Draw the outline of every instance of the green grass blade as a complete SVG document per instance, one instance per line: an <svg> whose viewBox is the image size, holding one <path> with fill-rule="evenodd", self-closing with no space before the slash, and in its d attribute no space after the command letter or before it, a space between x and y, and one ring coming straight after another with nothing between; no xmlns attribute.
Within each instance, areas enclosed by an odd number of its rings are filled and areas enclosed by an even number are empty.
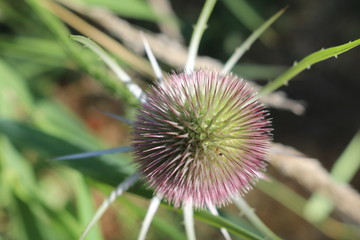
<svg viewBox="0 0 360 240"><path fill-rule="evenodd" d="M360 44L360 38L355 41L351 42L341 45L334 47L329 48L318 51L309 55L293 66L286 71L274 80L269 83L262 88L259 95L265 95L275 90L284 85L291 79L298 74L304 70L310 68L314 64L322 61L332 57L336 57L341 54L352 49Z"/></svg>
<svg viewBox="0 0 360 240"><path fill-rule="evenodd" d="M70 32L63 23L50 12L46 8L46 7L42 1L36 0L26 0L31 9L40 19L47 27L52 34L59 42L64 49L66 49L67 54L84 70L96 79L100 83L112 93L117 97L133 106L137 106L138 102L136 98L131 94L127 88L113 77L110 76L104 68L100 68L94 67L94 62L96 62L97 57L77 45L69 38Z"/></svg>
<svg viewBox="0 0 360 240"><path fill-rule="evenodd" d="M88 38L81 36L71 35L70 38L86 46L104 61L104 62L115 74L119 80L126 84L129 89L136 98L139 99L143 93L142 89L134 82L132 80L128 74L121 68L113 58L98 45L94 42L92 41Z"/></svg>
<svg viewBox="0 0 360 240"><path fill-rule="evenodd" d="M344 182L348 182L354 177L360 166L360 131L358 131L339 158L334 165L331 171L331 175L333 176L335 180Z"/></svg>
<svg viewBox="0 0 360 240"><path fill-rule="evenodd" d="M42 156L45 156L51 158L55 156L61 155L67 152L76 152L81 150L81 147L74 145L63 139L49 135L31 126L19 123L8 121L0 121L0 132L6 135L15 144L21 146L26 146L40 152ZM102 157L95 161L90 159L74 161L63 161L62 163L67 165L80 171L84 174L98 181L115 186L122 181L127 175L119 164L121 162L121 158L115 162L106 161L106 159ZM194 214L203 221L219 228L224 227L229 231L246 239L261 239L261 238L236 225L221 217L215 216L209 213L202 212ZM130 191L147 198L151 196L144 186L139 184L131 188Z"/></svg>
<svg viewBox="0 0 360 240"><path fill-rule="evenodd" d="M1 53L3 54L7 52L14 52L17 56L21 57L21 55L25 54L33 57L32 61L38 61L34 56L38 57L43 56L56 59L63 59L67 56L59 44L52 39L50 39L39 37L28 37L20 36L12 37L0 36L0 45Z"/></svg>
<svg viewBox="0 0 360 240"><path fill-rule="evenodd" d="M216 216L211 214L210 212L204 211L194 212L194 216L198 219L211 225L220 228L224 228L228 230L230 232L244 239L252 240L256 240L263 239L263 238L250 232L244 228L239 226L220 216Z"/></svg>
<svg viewBox="0 0 360 240"><path fill-rule="evenodd" d="M304 213L304 208L307 202L305 198L293 190L288 187L277 180L271 177L271 182L265 181L261 181L255 186L260 190L275 200L280 203L292 212L307 221L326 235L336 239L342 238L347 235L347 239L356 239L359 235L356 227L338 222L334 219L330 218L325 221L321 223L310 222L305 218ZM334 228L337 231L333 231Z"/></svg>
<svg viewBox="0 0 360 240"><path fill-rule="evenodd" d="M360 130L354 137L341 155L335 163L330 173L333 178L338 181L346 183L350 181L354 177L360 166ZM328 199L319 194L315 193L307 202L304 208L304 214L307 219L311 222L319 223L322 222L330 215L334 208L334 204Z"/></svg>
<svg viewBox="0 0 360 240"><path fill-rule="evenodd" d="M33 101L32 97L26 85L24 80L8 63L4 61L0 57L0 71L1 75L0 82L0 117L16 117L19 113L24 112L28 114L32 112L34 108Z"/></svg>
<svg viewBox="0 0 360 240"><path fill-rule="evenodd" d="M37 105L36 111L33 112L33 120L34 124L44 131L55 136L65 139L69 142L83 147L88 150L94 150L101 149L105 147L97 137L88 130L84 124L75 114L71 112L63 106L55 102L49 100L47 101L39 101Z"/></svg>
<svg viewBox="0 0 360 240"><path fill-rule="evenodd" d="M223 2L230 12L232 12L235 17L247 28L251 31L255 31L258 27L259 26L264 23L263 19L246 0L223 0ZM276 32L273 29L269 28L267 32L264 34L260 36L260 40L266 45L271 45L271 44L277 36Z"/></svg>
<svg viewBox="0 0 360 240"><path fill-rule="evenodd" d="M97 7L99 6L110 9L111 10L122 16L132 18L143 20L154 21L157 19L156 15L152 10L151 6L149 5L148 1L138 0L115 0L117 1L112 0L80 0L89 6L93 6Z"/></svg>
<svg viewBox="0 0 360 240"><path fill-rule="evenodd" d="M50 135L26 124L9 121L0 120L0 133L4 134L17 146L27 147L35 150L44 157L49 159L57 156L75 152L84 151L83 147L70 143L64 139ZM55 164L67 165L80 171L84 174L96 180L115 186L130 174L129 170L122 165L122 160L130 157L124 154L120 154L115 159L104 156L92 159L82 159L75 161L63 161L60 163L56 162Z"/></svg>
<svg viewBox="0 0 360 240"><path fill-rule="evenodd" d="M11 205L16 213L12 216L10 221L18 221L23 223L23 229L18 230L28 237L33 237L40 240L45 239L43 230L41 227L41 221L38 216L43 214L42 208L36 200L38 193L37 183L34 172L32 169L32 165L18 152L7 138L0 136L0 163L6 170L4 179L11 190L13 200Z"/></svg>
<svg viewBox="0 0 360 240"><path fill-rule="evenodd" d="M87 225L89 220L95 213L94 208L94 204L92 200L93 199L88 185L85 182L83 177L77 174L73 175L73 180L77 203L78 208L77 211L80 221L80 223L82 227ZM87 236L86 240L99 240L103 239L98 225L94 225L92 229ZM81 229L80 229L78 237L81 233Z"/></svg>

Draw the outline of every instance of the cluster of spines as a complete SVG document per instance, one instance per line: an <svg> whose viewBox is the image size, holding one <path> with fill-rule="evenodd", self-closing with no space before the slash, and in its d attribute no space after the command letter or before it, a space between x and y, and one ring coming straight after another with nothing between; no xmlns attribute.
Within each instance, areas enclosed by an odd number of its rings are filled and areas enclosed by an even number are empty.
<svg viewBox="0 0 360 240"><path fill-rule="evenodd" d="M245 192L251 188L252 183L262 176L266 163L266 153L270 139L270 123L266 118L267 112L264 108L256 99L242 79L232 75L222 75L216 72L207 70L200 70L189 74L183 73L169 75L162 84L154 88L148 93L148 97L134 125L134 140L135 158L141 172L151 187L168 201L179 207L190 200L197 208L204 208L209 204L220 206L230 202L232 197Z"/></svg>

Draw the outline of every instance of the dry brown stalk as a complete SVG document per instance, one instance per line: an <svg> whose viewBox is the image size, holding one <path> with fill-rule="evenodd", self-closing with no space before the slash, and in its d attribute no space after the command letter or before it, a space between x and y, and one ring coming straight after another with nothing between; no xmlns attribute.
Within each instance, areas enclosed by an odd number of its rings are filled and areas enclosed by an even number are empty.
<svg viewBox="0 0 360 240"><path fill-rule="evenodd" d="M317 159L307 157L302 153L291 147L280 144L273 143L271 147L270 161L272 165L285 175L295 179L306 188L312 192L317 192L332 200L336 206L338 210L353 220L360 225L360 196L358 192L349 185L347 184L335 181L328 172Z"/></svg>
<svg viewBox="0 0 360 240"><path fill-rule="evenodd" d="M76 5L64 0L61 1L68 7L90 18L112 34L122 40L125 44L138 53L143 53L144 49L143 44L139 36L142 31L147 39L155 56L159 59L177 68L183 68L187 58L187 48L178 42L171 39L162 34L155 34L145 30L133 26L126 21L117 17L111 12L102 8L89 7ZM278 92L272 93L261 99L267 105L275 108L289 110L295 114L300 115L304 113L305 109L304 105L300 102L287 98L285 92ZM205 56L201 56L196 59L196 68L208 68L210 67L217 70L221 70L223 68L223 64L212 58ZM256 91L260 90L260 86L255 83L248 81L252 88ZM90 37L94 39L90 34L86 36Z"/></svg>
<svg viewBox="0 0 360 240"><path fill-rule="evenodd" d="M154 11L156 12L159 17L157 23L162 33L163 33L167 36L180 42L183 42L183 39L179 26L176 21L175 17L175 13L172 8L171 4L169 0L148 0L151 5Z"/></svg>

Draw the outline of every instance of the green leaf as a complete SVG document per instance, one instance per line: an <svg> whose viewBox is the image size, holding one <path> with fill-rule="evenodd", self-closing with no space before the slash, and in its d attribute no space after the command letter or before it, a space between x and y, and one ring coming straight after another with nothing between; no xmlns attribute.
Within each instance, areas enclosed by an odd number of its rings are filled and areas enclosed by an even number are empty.
<svg viewBox="0 0 360 240"><path fill-rule="evenodd" d="M6 183L16 195L24 201L31 199L36 193L36 179L31 166L29 162L25 160L23 156L16 150L9 140L5 137L0 135L0 159L3 169L2 173L3 179Z"/></svg>
<svg viewBox="0 0 360 240"><path fill-rule="evenodd" d="M0 116L5 117L14 117L18 116L22 112L31 113L33 109L33 100L24 81L11 66L1 59L0 60L0 71L1 75L0 82Z"/></svg>
<svg viewBox="0 0 360 240"><path fill-rule="evenodd" d="M259 26L264 23L264 19L253 9L252 4L250 4L245 0L223 0L224 3L228 10L233 13L236 18L247 28L251 31L255 31L258 27ZM270 45L277 36L276 32L271 28L269 28L267 32L265 34L260 36L260 40L267 45Z"/></svg>
<svg viewBox="0 0 360 240"><path fill-rule="evenodd" d="M321 50L311 54L306 57L292 67L290 68L274 80L269 83L262 88L260 92L262 96L272 92L288 82L291 79L304 70L310 68L314 64L325 60L332 57L336 57L341 54L352 49L360 44L360 38L355 41L351 42L342 45Z"/></svg>
<svg viewBox="0 0 360 240"><path fill-rule="evenodd" d="M40 101L37 105L36 111L33 114L33 118L34 122L40 129L49 134L65 139L69 142L88 150L97 150L105 148L105 146L95 135L90 133L89 129L85 127L83 122L73 113L60 104L49 100L47 101Z"/></svg>
<svg viewBox="0 0 360 240"><path fill-rule="evenodd" d="M334 180L345 183L348 183L355 175L359 169L360 165L360 130L354 137L348 145L341 155L337 160L332 168L330 173ZM332 201L325 197L319 194L315 193L310 198L307 202L304 208L304 214L307 220L311 221L309 222L319 223L323 222L331 213L335 207Z"/></svg>
<svg viewBox="0 0 360 240"><path fill-rule="evenodd" d="M77 208L81 226L86 226L95 213L94 208L94 204L92 200L92 196L88 186L82 177L77 174L74 174L73 178L74 186L76 197L78 209ZM101 235L99 226L95 225L89 233L87 237L88 240L99 240L103 239ZM82 235L81 234L82 229L79 229L78 236Z"/></svg>
<svg viewBox="0 0 360 240"><path fill-rule="evenodd" d="M1 173L1 181L3 181L7 189L7 194L4 199L4 195L0 196L2 201L11 199L11 201L7 203L6 209L8 209L10 218L9 221L12 226L16 229L16 235L21 239L26 239L27 237L39 239L52 239L56 240L60 238L52 236L56 230L63 236L71 237L66 227L59 229L59 224L57 214L53 214L53 218L48 215L49 209L44 205L40 195L40 188L31 163L20 154L5 137L0 137L0 163L3 167L3 171ZM45 226L53 224L51 230Z"/></svg>
<svg viewBox="0 0 360 240"><path fill-rule="evenodd" d="M90 6L99 6L107 8L117 13L122 16L127 17L140 19L145 20L149 20L153 21L156 20L156 16L152 10L152 9L148 2L143 0L115 0L117 1L111 0L82 0L83 2L88 4Z"/></svg>
<svg viewBox="0 0 360 240"><path fill-rule="evenodd" d="M105 68L99 68L94 65L94 60L98 57L88 51L86 51L78 45L73 42L69 37L70 33L66 26L57 18L49 11L47 10L46 5L40 1L36 0L26 0L31 9L41 20L45 24L48 29L59 42L61 46L65 49L71 58L84 70L92 76L102 84L106 88L117 97L130 105L137 106L138 102L124 85L113 77L109 75Z"/></svg>
<svg viewBox="0 0 360 240"><path fill-rule="evenodd" d="M258 27L242 44L237 48L233 54L225 64L222 71L225 73L229 72L247 50L249 50L251 46L276 20L284 13L287 8L283 8L265 22Z"/></svg>
<svg viewBox="0 0 360 240"><path fill-rule="evenodd" d="M42 156L50 159L59 156L73 153L87 151L83 148L68 142L65 140L48 134L28 125L18 122L6 121L0 120L0 133L5 134L16 146L24 148L24 147L31 148L39 152ZM61 161L61 163L54 163L52 164L67 165L80 171L84 174L96 180L115 186L130 174L130 169L122 165L122 159L126 159L130 157L125 154L118 154L118 158L114 159L107 156L103 156L98 158L80 159L76 161Z"/></svg>
<svg viewBox="0 0 360 240"><path fill-rule="evenodd" d="M38 37L28 37L20 36L12 37L0 36L0 47L2 55L8 52L12 52L12 55L15 56L22 57L22 55L27 55L28 57L33 56L32 61L38 61L37 57L43 57L45 56L51 59L62 59L66 57L65 53L61 47L54 39L50 39Z"/></svg>
<svg viewBox="0 0 360 240"><path fill-rule="evenodd" d="M213 226L220 228L225 228L230 232L244 239L255 240L264 239L250 232L244 228L237 225L220 216L215 216L210 213L206 211L200 211L194 213L194 216L199 219Z"/></svg>
<svg viewBox="0 0 360 240"><path fill-rule="evenodd" d="M83 149L60 138L52 136L26 124L0 120L0 132L8 136L10 140L18 146L26 147L35 149L44 156L51 158L57 156L66 154L70 152L78 152L83 150ZM105 156L100 158L85 159L73 161L63 161L58 164L64 164L80 171L87 176L101 182L115 186L122 181L129 174L125 172L124 173L121 164L121 157L116 162L108 160ZM247 239L261 239L244 229L236 225L221 217L214 216L209 213L204 212L194 213L203 221L219 228L223 227L235 234L246 238ZM143 184L139 183L130 189L130 191L147 198L151 197L151 192L144 187Z"/></svg>

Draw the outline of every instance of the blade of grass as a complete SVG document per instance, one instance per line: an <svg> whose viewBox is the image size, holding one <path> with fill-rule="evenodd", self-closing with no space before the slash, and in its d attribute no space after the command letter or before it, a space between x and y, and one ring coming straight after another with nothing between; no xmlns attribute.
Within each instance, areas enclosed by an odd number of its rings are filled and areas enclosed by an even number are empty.
<svg viewBox="0 0 360 240"><path fill-rule="evenodd" d="M24 80L17 73L13 68L0 58L0 71L1 75L0 82L0 116L5 117L14 117L18 115L22 112L29 114L34 110L34 105L32 97L28 90Z"/></svg>
<svg viewBox="0 0 360 240"><path fill-rule="evenodd" d="M132 147L128 146L123 146L125 147L114 148L102 150L95 151L89 152L80 153L69 155L57 157L51 160L59 161L64 160L73 160L85 158L89 158L97 156L105 155L109 154L125 152L129 152L132 151Z"/></svg>
<svg viewBox="0 0 360 240"><path fill-rule="evenodd" d="M264 238L258 236L239 226L235 224L220 216L215 216L210 213L206 211L199 211L194 213L194 216L198 219L202 220L202 221L218 228L224 228L228 230L230 232L244 239L259 240Z"/></svg>
<svg viewBox="0 0 360 240"><path fill-rule="evenodd" d="M310 68L314 64L325 60L332 57L336 57L341 54L348 51L357 46L360 45L360 38L355 41L351 42L341 45L325 49L312 53L290 68L274 80L270 82L262 88L259 94L262 96L272 92L280 87L284 85L291 79L304 70Z"/></svg>
<svg viewBox="0 0 360 240"><path fill-rule="evenodd" d="M25 0L31 8L31 9L40 19L48 28L48 29L59 42L64 49L65 49L67 53L81 68L92 76L97 80L112 93L117 97L127 103L131 105L138 105L138 102L128 89L126 88L112 77L103 69L98 68L94 68L94 62L95 56L87 51L83 51L81 47L75 44L69 37L70 33L63 23L50 12L49 12L44 3L50 4L49 1L29 0ZM57 6L55 2L50 2ZM98 31L96 28L94 31Z"/></svg>
<svg viewBox="0 0 360 240"><path fill-rule="evenodd" d="M94 204L92 200L92 196L88 186L84 180L83 177L77 174L74 174L73 178L74 188L75 196L76 194L77 206L78 206L77 211L81 226L85 226L89 223L88 222L92 217L95 213L94 208ZM100 240L104 238L101 235L99 226L95 225L92 229L87 236L87 240ZM77 236L80 236L80 232L79 230L79 235Z"/></svg>
<svg viewBox="0 0 360 240"><path fill-rule="evenodd" d="M30 37L20 36L12 37L0 36L0 48L2 51L2 53L10 50L18 55L29 54L27 55L46 56L56 58L64 59L66 55L61 47L57 42L52 39L43 38L39 37ZM37 59L32 59L35 60Z"/></svg>
<svg viewBox="0 0 360 240"><path fill-rule="evenodd" d="M79 225L71 214L63 209L55 208L45 200L47 198L53 202L52 196L48 196L49 192L44 193L42 188L43 180L42 176L35 176L36 172L32 163L26 159L5 137L0 137L0 165L4 167L5 171L1 173L1 182L5 182L7 192L5 196L1 194L1 202L7 199L10 195L12 199L6 207L8 209L10 218L10 225L15 224L16 234L24 234L15 239L26 239L26 237L41 239L52 239L56 240L67 239L74 239L76 233ZM19 222L28 226L23 229L19 226ZM37 235L32 235L33 233Z"/></svg>
<svg viewBox="0 0 360 240"><path fill-rule="evenodd" d="M294 191L275 179L271 178L271 182L265 181L261 181L255 186L260 190L272 198L280 203L298 216L302 218L311 224L316 228L327 236L331 238L337 239L342 238L345 236L349 236L349 239L356 238L358 235L356 228L350 225L344 224L333 219L329 218L325 221L319 224L308 221L304 216L303 210L306 203L306 199Z"/></svg>
<svg viewBox="0 0 360 240"><path fill-rule="evenodd" d="M87 38L81 36L71 35L70 38L86 46L87 47L100 57L106 64L115 74L119 80L123 82L129 89L132 94L138 99L140 99L140 97L143 93L142 89L134 82L133 82L128 74L116 63L114 59L113 59L101 48L94 42Z"/></svg>
<svg viewBox="0 0 360 240"><path fill-rule="evenodd" d="M133 53L114 39L110 37L98 29L94 27L70 11L55 2L49 2L49 9L62 20L81 33L90 38L109 51L110 51L115 55L122 59L135 70L149 77L154 77L151 67L149 62L143 58Z"/></svg>
<svg viewBox="0 0 360 240"><path fill-rule="evenodd" d="M246 27L251 31L255 31L258 27L260 25L264 23L264 21L262 18L246 0L223 0L224 3L228 10L233 13L236 18ZM270 45L272 42L277 36L276 31L271 28L269 28L267 32L263 35L260 36L260 40L266 45Z"/></svg>
<svg viewBox="0 0 360 240"><path fill-rule="evenodd" d="M344 151L335 163L333 167L330 172L332 177L336 180L342 182L346 183L350 181L354 176L359 169L360 165L360 130L354 137L348 145ZM304 214L307 220L311 222L320 223L327 219L328 217L334 209L334 205L331 201L319 194L314 193L307 202L304 208Z"/></svg>
<svg viewBox="0 0 360 240"><path fill-rule="evenodd" d="M0 132L6 135L17 146L30 148L36 150L42 157L49 158L53 158L60 155L64 155L68 153L84 151L85 149L81 146L70 143L67 139L63 139L49 134L26 124L9 121L0 120ZM84 174L96 180L115 186L127 177L131 173L130 169L122 165L122 160L130 157L124 154L119 154L120 157L113 158L106 156L98 157L96 161L90 161L87 159L82 159L75 161L63 161L55 164L67 165L80 171Z"/></svg>
<svg viewBox="0 0 360 240"><path fill-rule="evenodd" d="M111 10L122 16L132 18L143 20L151 21L155 21L157 18L151 7L147 1L139 0L115 0L117 1L109 0L80 0L86 4L95 7L99 6L110 9Z"/></svg>
<svg viewBox="0 0 360 240"><path fill-rule="evenodd" d="M40 240L42 239L46 239L46 233L45 229L41 227L44 218L46 218L43 207L37 200L38 194L38 186L32 166L14 147L8 139L4 137L0 137L0 164L6 169L5 176L6 185L10 186L13 200L12 205L16 214L12 215L10 221L21 221L25 226L20 232L28 237L33 237Z"/></svg>
<svg viewBox="0 0 360 240"><path fill-rule="evenodd" d="M135 173L135 174L131 176L119 184L102 203L96 211L96 213L92 215L90 219L91 219L89 223L87 223L85 229L82 233L79 239L82 240L86 238L88 233L90 232L93 227L100 219L113 202L125 192L136 182L137 182L140 176L139 174Z"/></svg>
<svg viewBox="0 0 360 240"><path fill-rule="evenodd" d="M11 138L9 139L18 146L25 146L28 148L32 148L40 152L42 156L46 156L50 158L60 155L81 150L81 148L68 142L60 138L52 136L28 125L9 121L0 121L0 132ZM128 174L124 172L123 167L119 166L119 159L116 161L108 161L103 156L97 161L80 160L76 161L63 161L62 163L67 165L80 171L84 174L98 181L115 186L124 180ZM199 217L199 219L216 227L225 228L236 235L244 237L247 239L261 239L261 238L219 216L213 216L212 214L203 212L199 213L195 212L195 216ZM141 196L148 198L152 195L141 183L131 188L129 191Z"/></svg>

